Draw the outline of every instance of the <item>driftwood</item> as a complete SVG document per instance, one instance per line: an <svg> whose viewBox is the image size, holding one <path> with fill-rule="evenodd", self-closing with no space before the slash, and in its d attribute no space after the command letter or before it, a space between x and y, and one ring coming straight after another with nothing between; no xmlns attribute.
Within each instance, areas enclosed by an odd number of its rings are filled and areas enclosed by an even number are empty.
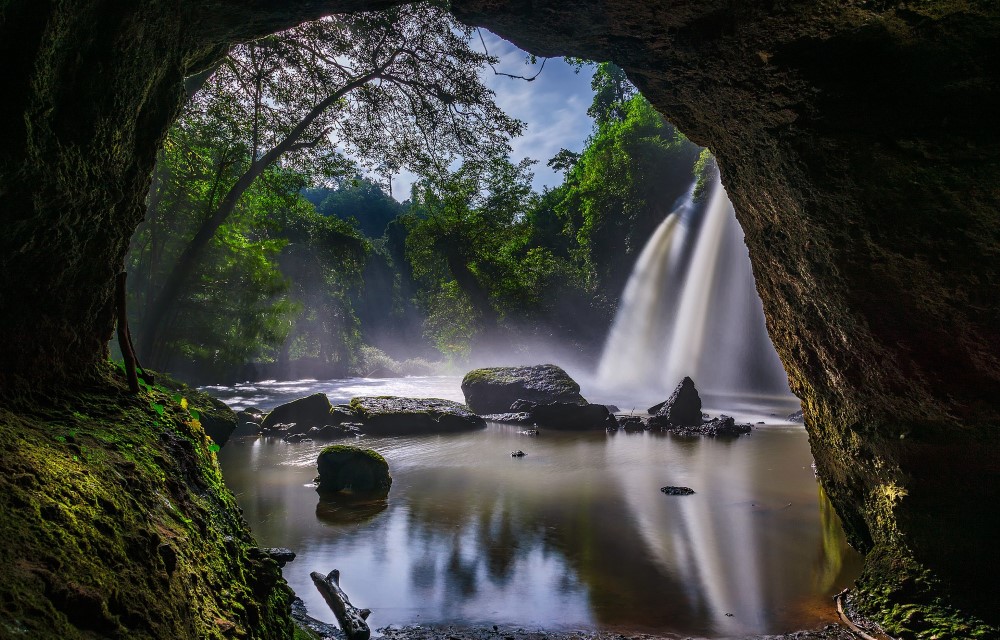
<svg viewBox="0 0 1000 640"><path fill-rule="evenodd" d="M370 629L366 620L371 613L370 609L359 609L350 603L348 596L339 585L340 571L335 569L325 576L318 572L312 572L310 575L322 595L334 613L341 628L349 640L370 640Z"/></svg>

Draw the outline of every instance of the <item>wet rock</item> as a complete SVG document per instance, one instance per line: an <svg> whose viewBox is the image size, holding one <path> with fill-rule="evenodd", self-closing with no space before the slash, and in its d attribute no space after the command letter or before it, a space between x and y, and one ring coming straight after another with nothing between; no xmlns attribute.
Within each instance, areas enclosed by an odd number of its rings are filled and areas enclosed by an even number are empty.
<svg viewBox="0 0 1000 640"><path fill-rule="evenodd" d="M308 437L304 434L299 433L295 433L286 436L282 439L287 443L291 443L312 442L312 439Z"/></svg>
<svg viewBox="0 0 1000 640"><path fill-rule="evenodd" d="M612 413L616 413L620 412L620 408L618 406L611 404L605 404L607 405L603 405Z"/></svg>
<svg viewBox="0 0 1000 640"><path fill-rule="evenodd" d="M235 437L250 436L259 434L264 415L262 412L246 409L236 413L237 426L231 436Z"/></svg>
<svg viewBox="0 0 1000 640"><path fill-rule="evenodd" d="M389 474L388 464L382 456L373 450L344 445L332 445L323 449L316 460L319 477L317 490L321 492L335 492L347 490L357 493L387 493L391 487L392 479Z"/></svg>
<svg viewBox="0 0 1000 640"><path fill-rule="evenodd" d="M265 416L261 423L262 433L278 424L294 424L298 427L297 431L301 433L308 431L311 427L331 424L331 414L332 406L327 396L321 393L318 393L278 406Z"/></svg>
<svg viewBox="0 0 1000 640"><path fill-rule="evenodd" d="M407 398L388 396L360 397L352 399L350 405L356 420L360 420L364 434L379 435L399 435L458 432L484 428L486 424L483 418L473 413L464 405L452 401L432 398Z"/></svg>
<svg viewBox="0 0 1000 640"><path fill-rule="evenodd" d="M314 440L332 440L359 436L361 433L361 423L343 423L335 425L326 425L322 427L313 427L305 434L310 438Z"/></svg>
<svg viewBox="0 0 1000 640"><path fill-rule="evenodd" d="M688 487L676 486L666 486L659 489L664 493L668 495L690 495L695 493L694 490Z"/></svg>
<svg viewBox="0 0 1000 640"><path fill-rule="evenodd" d="M693 381L690 377L685 377L677 386L669 398L665 402L650 408L656 408L655 414L650 420L650 425L664 427L668 425L679 426L697 426L702 423L701 400Z"/></svg>
<svg viewBox="0 0 1000 640"><path fill-rule="evenodd" d="M786 419L791 422L798 423L804 423L804 417L803 412L801 409L788 415Z"/></svg>
<svg viewBox="0 0 1000 640"><path fill-rule="evenodd" d="M279 567L283 567L286 563L294 560L296 556L294 552L287 548L279 547L274 548L262 548L261 551L266 555L270 557L278 563Z"/></svg>
<svg viewBox="0 0 1000 640"><path fill-rule="evenodd" d="M511 405L511 412L527 413L532 422L542 428L565 430L591 430L617 428L619 423L604 405L555 402L542 404L523 400L518 400Z"/></svg>
<svg viewBox="0 0 1000 640"><path fill-rule="evenodd" d="M486 421L514 424L533 424L533 421L530 415L526 412L506 412L508 413L487 414L482 416Z"/></svg>
<svg viewBox="0 0 1000 640"><path fill-rule="evenodd" d="M520 435L531 436L537 436L538 434L538 430L536 429L527 429L529 430L524 430L518 431L519 436Z"/></svg>
<svg viewBox="0 0 1000 640"><path fill-rule="evenodd" d="M631 415L629 416L616 416L619 426L627 432L636 432L645 430L647 427L647 421L640 416Z"/></svg>
<svg viewBox="0 0 1000 640"><path fill-rule="evenodd" d="M678 425L666 425L662 430L678 435L686 436L733 437L751 433L753 427L749 424L737 424L733 417L723 415L696 426Z"/></svg>
<svg viewBox="0 0 1000 640"><path fill-rule="evenodd" d="M501 367L477 369L466 374L461 385L467 404L471 410L481 414L506 412L513 402L520 399L541 403L558 402L576 404L586 404L586 400L580 395L580 386L560 367L550 364L532 366L514 367Z"/></svg>
<svg viewBox="0 0 1000 640"><path fill-rule="evenodd" d="M521 450L511 451L511 457L517 458L524 457L527 455Z"/></svg>

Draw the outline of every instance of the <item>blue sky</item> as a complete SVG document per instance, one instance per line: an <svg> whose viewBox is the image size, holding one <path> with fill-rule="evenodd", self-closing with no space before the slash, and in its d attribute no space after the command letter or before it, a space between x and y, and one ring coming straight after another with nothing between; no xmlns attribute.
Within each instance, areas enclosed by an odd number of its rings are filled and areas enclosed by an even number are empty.
<svg viewBox="0 0 1000 640"><path fill-rule="evenodd" d="M484 76L485 83L496 92L497 103L510 115L527 123L525 134L512 141L512 160L516 162L525 157L537 160L533 168L535 174L534 187L539 192L545 186L554 186L561 183L562 175L552 171L544 163L563 147L579 153L592 129L593 121L585 112L593 100L590 84L593 69L585 67L578 73L561 58L548 59L540 75L532 82L495 75L491 69L487 69ZM533 76L541 64L541 60L534 66L526 64L526 53L510 43L484 30L483 35L489 52L501 59L496 71L528 77ZM408 197L414 175L402 172L393 179L392 191L395 198L402 200ZM482 46L476 36L472 46Z"/></svg>

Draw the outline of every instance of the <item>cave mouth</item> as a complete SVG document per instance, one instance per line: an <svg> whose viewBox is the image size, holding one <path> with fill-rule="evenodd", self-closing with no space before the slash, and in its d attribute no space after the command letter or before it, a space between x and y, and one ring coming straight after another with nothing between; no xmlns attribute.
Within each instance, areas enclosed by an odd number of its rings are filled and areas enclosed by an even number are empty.
<svg viewBox="0 0 1000 640"><path fill-rule="evenodd" d="M993 637L998 609L990 582L997 515L982 505L996 503L1000 374L994 346L1000 341L997 193L989 188L1000 176L996 50L997 8L944 1L908 5L740 7L690 3L670 11L627 1L570 11L554 3L503 6L471 0L452 4L454 12L541 54L567 52L618 62L655 105L697 142L715 151L744 232L772 338L804 409L818 471L853 544L868 556L858 590L858 608L899 637ZM5 7L0 32L11 70L0 125L0 198L12 224L0 247L0 305L5 339L0 345L4 406L24 407L24 392L55 389L94 377L104 359L114 320L113 292L131 234L141 218L156 149L183 102L182 77L209 66L227 46L330 12L357 8L351 3L299 3L282 8L184 5L131 7L95 0L81 7L17 4Z"/></svg>

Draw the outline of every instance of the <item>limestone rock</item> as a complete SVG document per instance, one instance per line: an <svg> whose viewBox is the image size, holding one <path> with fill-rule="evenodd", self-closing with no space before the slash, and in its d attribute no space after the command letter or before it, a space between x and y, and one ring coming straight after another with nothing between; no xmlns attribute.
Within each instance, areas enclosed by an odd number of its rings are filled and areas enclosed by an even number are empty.
<svg viewBox="0 0 1000 640"><path fill-rule="evenodd" d="M519 400L525 400L541 403L559 402L577 404L586 404L586 400L580 395L580 386L560 367L550 364L530 366L482 368L471 371L464 377L461 385L467 404L471 410L481 414L506 412L513 402Z"/></svg>
<svg viewBox="0 0 1000 640"><path fill-rule="evenodd" d="M358 397L351 400L350 407L355 417L362 425L363 433L377 436L459 432L483 428L487 425L483 418L471 412L465 405L447 400L431 398L408 398L388 396Z"/></svg>
<svg viewBox="0 0 1000 640"><path fill-rule="evenodd" d="M347 490L358 493L388 493L392 482L388 465L384 458L374 450L344 445L333 445L324 448L318 457L317 462L319 477L317 490L321 492L335 492Z"/></svg>
<svg viewBox="0 0 1000 640"><path fill-rule="evenodd" d="M690 377L685 377L677 386L671 395L665 402L655 406L657 410L650 421L650 425L664 427L668 425L681 426L697 426L702 423L701 400L693 381Z"/></svg>

